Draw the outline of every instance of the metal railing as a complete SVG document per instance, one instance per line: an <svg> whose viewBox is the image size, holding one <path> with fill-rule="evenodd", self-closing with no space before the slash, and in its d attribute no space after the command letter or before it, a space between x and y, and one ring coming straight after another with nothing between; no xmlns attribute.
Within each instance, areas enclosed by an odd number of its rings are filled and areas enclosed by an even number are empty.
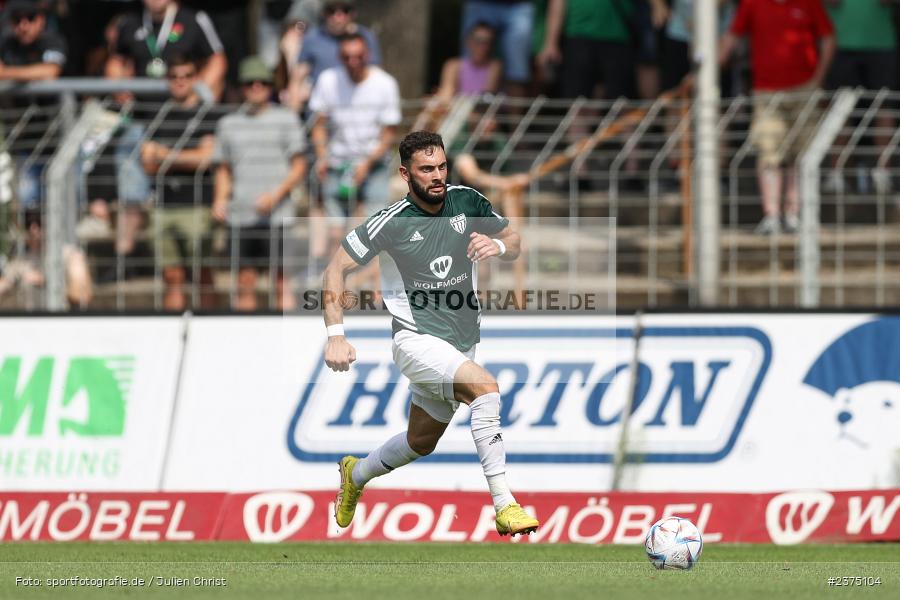
<svg viewBox="0 0 900 600"><path fill-rule="evenodd" d="M694 230L692 177L695 147L692 138L692 116L698 108L687 98L667 98L651 102L511 98L500 95L458 101L443 108L423 100L404 101L402 132L421 124L444 131L449 156L471 154L483 172L500 179L515 173L536 173L549 160L568 151L568 159L555 171L533 179L520 198L499 187L484 190L496 204L521 216L529 234L525 273L530 280L583 277L591 240L579 223L592 217L615 220L615 304L621 307L691 305L696 302L696 239L708 232ZM833 307L894 305L900 300L900 229L896 225L900 197L894 191L900 142L900 95L885 91L845 90L835 93L817 92L803 98L804 107L784 132L780 150L796 149L785 161L786 172L797 175L802 208L800 230L763 235L753 232L763 216L758 178L758 148L752 132L753 100L745 97L723 100L719 106L721 222L720 301L725 306L806 306ZM85 256L94 283L89 307L121 310L165 308L165 289L160 224L154 217L157 196L151 193L139 207L143 221L134 249L122 249L128 209L115 174L139 166L140 148L167 119L164 98L121 106L103 98L118 90L146 86L145 92L164 93L163 82L74 81L38 83L9 93L60 99L48 106L44 100L4 110L5 146L14 160L19 178L38 172L42 187L38 210L46 234L39 253L45 283L7 292L0 304L5 309L58 310L67 306L66 246L73 246ZM215 307L235 307L236 263L220 246L208 253L195 252L187 268L189 305L200 306L205 295L216 295ZM297 225L291 231L300 288L316 286L325 256L315 227ZM148 179L150 190L158 190L176 177L192 189L196 206L208 202L208 166L189 174L175 174L167 161ZM89 189L104 188L112 214L107 235L85 236L77 224L91 214ZM20 197L12 205L11 258L34 255L36 244L28 241L28 208ZM317 216L317 184L307 181L295 193L297 216ZM258 283L265 308L278 304L272 268ZM189 143L195 123L184 122L181 137L167 141L177 149ZM141 125L140 133L127 140L129 151L123 152L122 131L124 122ZM569 255L560 259L558 235L564 221ZM775 94L763 109L777 112L789 96ZM606 276L596 272L589 284L607 290ZM106 139L97 132L114 121L116 133ZM75 99L89 92L102 100ZM212 280L200 275L209 266ZM149 116L137 124L135 113ZM391 197L406 193L399 185Z"/></svg>

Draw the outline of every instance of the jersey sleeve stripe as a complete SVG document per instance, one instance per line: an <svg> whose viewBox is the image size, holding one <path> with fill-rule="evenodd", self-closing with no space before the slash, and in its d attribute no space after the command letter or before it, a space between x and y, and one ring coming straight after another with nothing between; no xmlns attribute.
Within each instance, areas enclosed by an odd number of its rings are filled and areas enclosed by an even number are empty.
<svg viewBox="0 0 900 600"><path fill-rule="evenodd" d="M373 235L373 231L377 225L389 218L395 212L405 207L409 204L404 200L393 206L383 209L382 213L367 223L367 232L370 236Z"/></svg>
<svg viewBox="0 0 900 600"><path fill-rule="evenodd" d="M488 200L484 194L477 190L471 187L463 185L451 185L446 187L448 190L455 189L465 189L470 190L474 192L483 198L483 199Z"/></svg>
<svg viewBox="0 0 900 600"><path fill-rule="evenodd" d="M373 229L369 234L370 239L379 233L379 232L390 219L394 216L399 213L408 206L408 202L404 202L403 205L392 212L375 227Z"/></svg>
<svg viewBox="0 0 900 600"><path fill-rule="evenodd" d="M220 53L224 51L224 47L219 37L211 20L204 11L198 11L196 14L196 20L198 24L203 31L207 39L210 46L216 53Z"/></svg>

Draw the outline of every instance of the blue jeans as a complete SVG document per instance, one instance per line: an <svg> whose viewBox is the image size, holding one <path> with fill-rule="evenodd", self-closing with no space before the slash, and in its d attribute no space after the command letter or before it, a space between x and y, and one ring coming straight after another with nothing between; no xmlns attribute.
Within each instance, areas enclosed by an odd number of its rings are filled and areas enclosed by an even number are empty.
<svg viewBox="0 0 900 600"><path fill-rule="evenodd" d="M139 147L143 138L144 130L142 125L132 124L122 132L115 149L116 180L119 200L124 203L132 203L141 204L147 201L150 195L151 184L150 179L143 169Z"/></svg>
<svg viewBox="0 0 900 600"><path fill-rule="evenodd" d="M88 179L92 174L96 177L95 169L99 161L107 161L103 156L106 145L113 145L113 162L116 182L115 191L106 190L102 197L112 202L114 193L116 199L125 204L144 204L150 196L150 179L143 169L139 147L145 130L142 125L130 124L119 134L115 134L100 148L87 148L83 147L79 150L78 167L81 177L81 183L79 191L79 198L82 209L93 198L89 198ZM101 168L111 168L106 164L101 164ZM100 177L106 176L105 171Z"/></svg>
<svg viewBox="0 0 900 600"><path fill-rule="evenodd" d="M500 4L475 0L469 0L464 6L462 21L462 34L463 40L477 22L484 22L497 29L504 66L504 78L510 82L524 83L530 81L530 62L534 8L530 1L524 1L511 4Z"/></svg>
<svg viewBox="0 0 900 600"><path fill-rule="evenodd" d="M18 177L17 188L17 195L20 206L24 211L36 210L40 207L43 195L43 186L42 177L45 164L43 158L38 158L27 167L23 169L26 156L19 156L17 160L17 173Z"/></svg>

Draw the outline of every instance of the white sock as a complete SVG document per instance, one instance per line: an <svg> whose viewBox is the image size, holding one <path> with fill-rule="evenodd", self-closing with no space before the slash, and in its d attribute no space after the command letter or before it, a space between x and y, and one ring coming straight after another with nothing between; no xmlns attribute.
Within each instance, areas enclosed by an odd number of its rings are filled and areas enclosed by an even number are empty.
<svg viewBox="0 0 900 600"><path fill-rule="evenodd" d="M405 431L394 436L357 463L353 469L352 478L355 485L360 488L373 478L384 475L397 468L407 464L422 456L412 450L407 441L407 435Z"/></svg>
<svg viewBox="0 0 900 600"><path fill-rule="evenodd" d="M499 474L486 477L496 512L500 510L509 504L515 502L515 500L506 482L506 473Z"/></svg>
<svg viewBox="0 0 900 600"><path fill-rule="evenodd" d="M495 509L499 510L515 500L506 482L505 472L506 460L505 451L500 428L500 413L501 401L499 393L488 393L477 398L470 404L471 416L471 427L472 435L492 497Z"/></svg>

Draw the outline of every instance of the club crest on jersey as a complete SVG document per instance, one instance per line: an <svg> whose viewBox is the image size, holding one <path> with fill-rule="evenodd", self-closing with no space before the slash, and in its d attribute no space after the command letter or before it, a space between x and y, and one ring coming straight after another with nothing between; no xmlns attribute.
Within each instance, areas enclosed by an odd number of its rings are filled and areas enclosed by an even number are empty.
<svg viewBox="0 0 900 600"><path fill-rule="evenodd" d="M460 214L450 218L450 224L455 231L460 234L464 234L466 227L466 214Z"/></svg>
<svg viewBox="0 0 900 600"><path fill-rule="evenodd" d="M430 268L433 274L440 279L446 278L451 269L453 260L451 256L442 256L431 261Z"/></svg>

